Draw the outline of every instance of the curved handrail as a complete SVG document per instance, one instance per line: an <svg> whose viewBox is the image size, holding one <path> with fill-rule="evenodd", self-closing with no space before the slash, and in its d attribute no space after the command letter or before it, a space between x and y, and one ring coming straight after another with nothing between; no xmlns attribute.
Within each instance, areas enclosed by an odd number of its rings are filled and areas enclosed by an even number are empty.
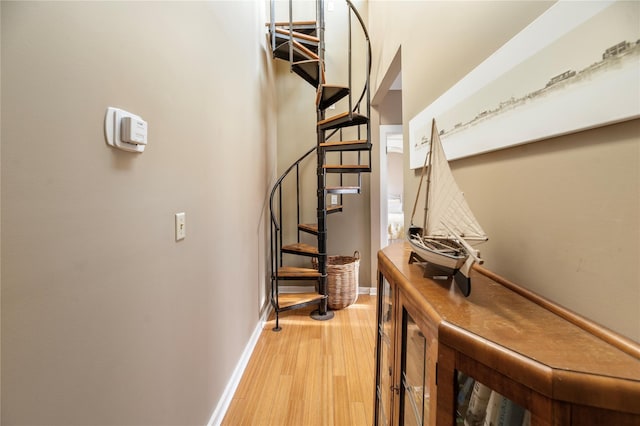
<svg viewBox="0 0 640 426"><path fill-rule="evenodd" d="M354 107L354 111L363 99L366 93L369 86L369 80L371 72L372 60L372 52L369 34L367 30L366 26L361 16L356 8L350 0L346 0L347 4L358 20L365 36L366 41L368 50L367 67L367 74L366 83L360 96L360 97L356 103L356 107Z"/></svg>
<svg viewBox="0 0 640 426"><path fill-rule="evenodd" d="M278 178L276 182L273 186L270 196L270 201L269 203L272 223L276 226L276 230L280 231L280 225L276 218L274 213L273 202L276 191L280 187L282 182L290 172L304 160L308 156L312 153L317 150L317 146L314 146L304 154L296 161Z"/></svg>
<svg viewBox="0 0 640 426"><path fill-rule="evenodd" d="M362 29L367 45L367 64L365 84L357 101L351 109L350 113L360 111L360 105L366 95L369 95L370 77L372 65L372 49L369 34L363 19L362 18L357 9L350 0L345 0L349 8L357 19ZM370 101L369 96L367 98L367 107L366 116L370 118ZM335 134L340 130L336 129L327 135L327 139L331 138ZM349 61L349 67L351 67L351 61ZM369 134L367 138L368 140L370 135Z"/></svg>

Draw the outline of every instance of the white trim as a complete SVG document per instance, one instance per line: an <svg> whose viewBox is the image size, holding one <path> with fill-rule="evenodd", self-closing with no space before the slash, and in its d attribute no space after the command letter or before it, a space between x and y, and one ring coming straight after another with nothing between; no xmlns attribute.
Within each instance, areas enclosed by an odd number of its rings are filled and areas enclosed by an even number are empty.
<svg viewBox="0 0 640 426"><path fill-rule="evenodd" d="M208 426L219 426L222 422L246 368L266 322L271 310L266 308L265 312L258 322L244 350L240 359L237 364L227 385L207 425Z"/></svg>

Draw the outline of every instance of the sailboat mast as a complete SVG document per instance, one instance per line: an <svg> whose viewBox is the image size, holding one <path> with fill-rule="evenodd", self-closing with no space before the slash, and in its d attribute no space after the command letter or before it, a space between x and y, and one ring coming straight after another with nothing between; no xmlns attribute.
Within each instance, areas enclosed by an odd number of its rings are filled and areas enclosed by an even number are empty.
<svg viewBox="0 0 640 426"><path fill-rule="evenodd" d="M435 119L433 119L432 122L431 138L430 143L428 157L428 166L427 185L426 189L425 202L423 224L422 228L423 230L423 237L427 232L426 226L428 214L428 209L429 193L432 173L434 137L435 125Z"/></svg>
<svg viewBox="0 0 640 426"><path fill-rule="evenodd" d="M420 180L418 188L416 195L416 198L413 207L411 216L410 221L412 227L414 222L413 222L415 215L418 202L422 185L422 184L424 180L425 171L428 164L429 157L429 153L425 154L425 158L423 166L421 172Z"/></svg>

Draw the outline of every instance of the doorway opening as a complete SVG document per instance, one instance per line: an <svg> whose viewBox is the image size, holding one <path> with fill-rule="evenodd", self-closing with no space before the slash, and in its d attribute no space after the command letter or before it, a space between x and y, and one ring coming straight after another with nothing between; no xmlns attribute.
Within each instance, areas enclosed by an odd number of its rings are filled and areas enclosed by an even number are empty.
<svg viewBox="0 0 640 426"><path fill-rule="evenodd" d="M384 75L378 89L372 99L372 104L378 115L378 132L373 129L378 138L378 150L374 150L374 166L371 176L371 259L372 277L376 276L377 264L377 252L391 242L404 239L404 165L402 97L401 48L399 48Z"/></svg>
<svg viewBox="0 0 640 426"><path fill-rule="evenodd" d="M403 161L403 142L402 125L381 125L380 130L380 139L381 149L385 151L381 154L380 175L380 216L381 248L393 242L404 238Z"/></svg>

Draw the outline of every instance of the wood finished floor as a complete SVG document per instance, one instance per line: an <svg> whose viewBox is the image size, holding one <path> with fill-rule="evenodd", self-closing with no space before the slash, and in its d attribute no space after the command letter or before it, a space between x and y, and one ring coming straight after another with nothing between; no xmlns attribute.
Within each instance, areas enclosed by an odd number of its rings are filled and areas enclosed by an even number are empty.
<svg viewBox="0 0 640 426"><path fill-rule="evenodd" d="M251 425L296 426L329 425L342 426L369 425L373 424L375 366L375 310L376 296L359 295L356 303L344 309L335 311L335 317L328 321L316 321L310 318L308 313L315 307L282 313L280 317L281 332L271 331L276 321L272 318L266 323L222 424L226 426Z"/></svg>

